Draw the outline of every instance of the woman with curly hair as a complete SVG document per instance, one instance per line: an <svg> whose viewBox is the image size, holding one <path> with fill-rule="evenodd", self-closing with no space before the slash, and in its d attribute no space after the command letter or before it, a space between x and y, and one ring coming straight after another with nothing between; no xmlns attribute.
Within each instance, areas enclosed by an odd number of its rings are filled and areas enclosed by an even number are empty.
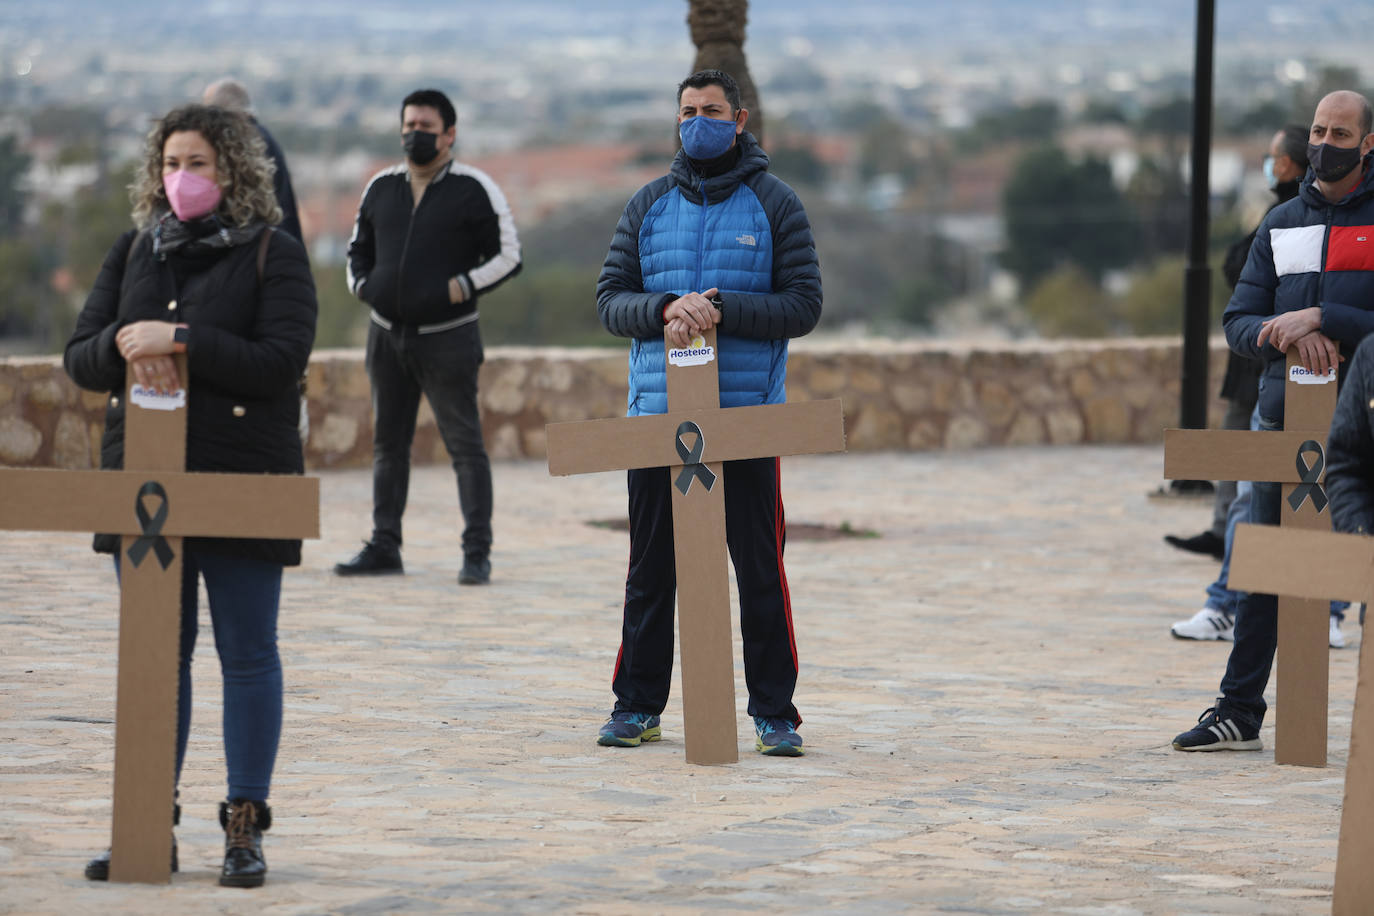
<svg viewBox="0 0 1374 916"><path fill-rule="evenodd" d="M298 382L306 368L315 333L317 302L304 248L290 234L272 230L282 216L273 194L271 165L258 132L242 114L211 106L190 105L170 111L149 133L144 161L131 190L135 228L119 238L108 254L65 350L64 365L78 386L109 394L101 453L102 469L122 468L126 368L136 384L166 394L182 388L173 354L185 352L190 376L186 450L187 470L239 473L303 473ZM197 582L203 576L223 679L223 733L228 774L228 799L219 806L227 849L219 884L244 888L262 885L266 872L260 837L272 822L267 800L282 722L282 675L275 634L283 566L300 564L300 540L188 538L184 541L176 766L179 779L191 723L191 658L197 633ZM86 865L87 878L108 879L109 852ZM118 537L97 534L95 550L113 553L119 574Z"/></svg>

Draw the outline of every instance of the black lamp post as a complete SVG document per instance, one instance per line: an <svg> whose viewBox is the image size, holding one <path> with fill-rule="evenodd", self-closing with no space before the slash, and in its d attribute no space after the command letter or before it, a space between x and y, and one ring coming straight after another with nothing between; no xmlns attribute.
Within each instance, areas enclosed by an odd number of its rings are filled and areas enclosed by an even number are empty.
<svg viewBox="0 0 1374 916"><path fill-rule="evenodd" d="M1214 0L1197 0L1188 259L1185 274L1180 427L1199 429L1208 427L1208 373L1211 271L1207 263L1209 226L1209 160L1211 143L1213 96L1213 57L1215 10ZM1210 489L1210 481L1175 481L1175 490Z"/></svg>

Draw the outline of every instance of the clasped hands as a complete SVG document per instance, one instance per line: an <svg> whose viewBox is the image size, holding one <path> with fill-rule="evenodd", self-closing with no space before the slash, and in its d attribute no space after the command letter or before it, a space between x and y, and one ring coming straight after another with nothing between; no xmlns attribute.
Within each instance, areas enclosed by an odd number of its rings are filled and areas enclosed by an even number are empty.
<svg viewBox="0 0 1374 916"><path fill-rule="evenodd" d="M1339 345L1320 331L1321 307L1311 307L1281 314L1263 321L1257 340L1257 346L1262 348L1267 342L1280 352L1287 353L1290 347L1296 347L1303 366L1316 375L1324 376L1343 359L1339 352Z"/></svg>
<svg viewBox="0 0 1374 916"><path fill-rule="evenodd" d="M663 312L665 338L675 347L684 347L691 343L693 335L707 330L722 321L722 313L709 301L719 293L716 287L702 292L691 292L669 303Z"/></svg>
<svg viewBox="0 0 1374 916"><path fill-rule="evenodd" d="M173 335L176 326L170 322L150 320L142 320L125 325L116 334L115 342L119 353L125 359L133 373L135 383L161 393L172 393L182 387L176 365L171 355L175 350Z"/></svg>

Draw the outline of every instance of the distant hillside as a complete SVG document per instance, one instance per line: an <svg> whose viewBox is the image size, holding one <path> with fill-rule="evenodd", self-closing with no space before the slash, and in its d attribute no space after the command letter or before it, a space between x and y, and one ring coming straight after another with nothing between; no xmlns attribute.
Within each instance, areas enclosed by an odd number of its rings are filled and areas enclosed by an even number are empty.
<svg viewBox="0 0 1374 916"><path fill-rule="evenodd" d="M179 0L133 0L113 5L106 0L68 0L58 3L0 0L0 15L11 40L72 29L135 39L181 34L200 26L212 26L219 37L244 36L270 46L351 36L386 44L392 38L445 40L454 33L504 43L549 36L603 38L610 33L683 34L688 0L503 0L497 7L486 0L403 0L379 4L371 0L249 0L190 5ZM1086 40L1135 44L1159 38L1192 38L1195 0L1163 0L1142 4L1111 0L867 0L751 0L749 40L759 43L788 35L826 44L840 41L909 42L913 49L967 46L975 56L980 49L1029 41L1029 45ZM1256 40L1268 38L1309 45L1332 35L1366 34L1374 25L1374 8L1347 0L1310 0L1300 8L1302 28L1282 6L1218 3L1218 33Z"/></svg>

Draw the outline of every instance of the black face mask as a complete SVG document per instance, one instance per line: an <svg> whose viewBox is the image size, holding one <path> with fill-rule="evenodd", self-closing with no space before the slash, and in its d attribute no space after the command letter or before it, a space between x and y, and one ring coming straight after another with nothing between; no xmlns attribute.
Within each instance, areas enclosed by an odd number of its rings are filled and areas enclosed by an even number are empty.
<svg viewBox="0 0 1374 916"><path fill-rule="evenodd" d="M1326 182L1338 182L1350 174L1362 159L1359 145L1349 148L1336 147L1330 144L1308 145L1308 160L1317 178Z"/></svg>
<svg viewBox="0 0 1374 916"><path fill-rule="evenodd" d="M438 155L437 142L438 134L416 130L407 132L402 135L402 144L407 157L416 164L422 166L426 165L433 161Z"/></svg>

